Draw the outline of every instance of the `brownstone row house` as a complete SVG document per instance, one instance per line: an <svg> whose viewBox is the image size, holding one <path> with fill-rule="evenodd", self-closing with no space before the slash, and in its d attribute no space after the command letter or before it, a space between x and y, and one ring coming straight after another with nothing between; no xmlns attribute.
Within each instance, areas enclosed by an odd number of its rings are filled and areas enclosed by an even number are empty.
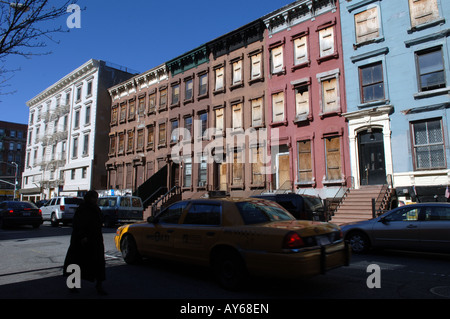
<svg viewBox="0 0 450 319"><path fill-rule="evenodd" d="M248 196L281 189L297 192L304 187L314 190L309 192L333 197L340 187L346 184L346 149L343 145L346 138L345 121L340 115L346 111L342 81L341 47L337 5L334 0L322 1L297 1L190 51L140 75L111 88L112 106L109 159L106 164L109 188L137 194L143 198L145 207L156 204L163 194L177 194L176 198L194 198L222 191L234 196ZM341 86L335 111L328 113L324 111L325 81L333 83L334 93ZM301 119L294 115L299 94L305 96L300 87L306 87L310 97L306 116ZM314 46L331 32L333 47L330 57L322 57ZM300 65L290 65L302 44L307 45L309 57ZM308 181L303 181L304 170L300 163L307 155L302 153L304 141L309 142L309 158L304 163L309 171ZM335 187L334 192L323 192L316 187ZM314 139L316 129L320 131Z"/></svg>

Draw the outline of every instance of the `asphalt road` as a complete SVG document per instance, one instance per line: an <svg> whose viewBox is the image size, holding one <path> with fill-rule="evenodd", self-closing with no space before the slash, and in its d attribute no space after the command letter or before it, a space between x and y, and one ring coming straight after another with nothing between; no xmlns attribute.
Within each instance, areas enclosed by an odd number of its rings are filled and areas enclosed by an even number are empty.
<svg viewBox="0 0 450 319"><path fill-rule="evenodd" d="M113 241L115 229L104 229L105 252L107 264L105 288L108 292L108 296L97 296L92 283L82 281L82 287L78 293L69 293L66 284L66 279L62 275L62 265L70 240L71 226L54 228L44 223L39 229L24 227L0 230L0 299L129 299L177 300L176 311L180 306L180 302L194 304L202 300L214 300L219 303L228 300L256 300L261 303L277 300L331 300L374 299L450 299L450 255L415 253L392 251L381 251L359 256L352 256L350 265L310 279L293 281L262 278L253 278L243 291L235 292L223 290L214 282L208 269L156 260L149 260L140 265L132 266L125 264L116 250ZM374 286L375 271L368 271L370 265L377 265L379 270L377 280L380 288L369 288L367 284Z"/></svg>

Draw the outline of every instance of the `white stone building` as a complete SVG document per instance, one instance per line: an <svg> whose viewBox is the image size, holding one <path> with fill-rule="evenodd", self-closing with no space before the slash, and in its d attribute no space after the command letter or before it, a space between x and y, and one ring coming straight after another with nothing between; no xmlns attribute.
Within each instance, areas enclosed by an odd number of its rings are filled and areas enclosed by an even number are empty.
<svg viewBox="0 0 450 319"><path fill-rule="evenodd" d="M107 89L134 76L125 68L111 65L103 61L91 59L49 87L27 102L29 109L29 120L25 164L22 183L21 195L23 200L35 200L46 199L60 195L82 196L85 192L91 189L101 190L106 188L106 176L105 163L108 158L108 136L110 121L110 110L111 100Z"/></svg>

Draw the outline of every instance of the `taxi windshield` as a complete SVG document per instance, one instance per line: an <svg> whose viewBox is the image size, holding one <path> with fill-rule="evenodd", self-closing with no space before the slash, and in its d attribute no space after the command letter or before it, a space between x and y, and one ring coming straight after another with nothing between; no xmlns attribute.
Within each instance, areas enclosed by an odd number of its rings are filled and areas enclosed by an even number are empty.
<svg viewBox="0 0 450 319"><path fill-rule="evenodd" d="M243 219L245 224L254 224L268 222L272 221L295 220L295 219L292 215L282 208L265 202L240 202L235 204L236 205Z"/></svg>

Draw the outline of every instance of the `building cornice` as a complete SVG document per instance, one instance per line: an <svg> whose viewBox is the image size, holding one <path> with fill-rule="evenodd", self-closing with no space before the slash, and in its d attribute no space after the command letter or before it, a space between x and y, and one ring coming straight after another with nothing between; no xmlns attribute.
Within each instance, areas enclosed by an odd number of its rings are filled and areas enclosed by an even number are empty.
<svg viewBox="0 0 450 319"><path fill-rule="evenodd" d="M336 0L300 0L279 9L263 17L263 20L269 32L269 36L275 33L288 29L292 26L311 19L319 15L332 10L336 10Z"/></svg>
<svg viewBox="0 0 450 319"><path fill-rule="evenodd" d="M84 64L73 71L45 90L40 93L26 103L29 108L39 103L62 90L72 83L76 82L76 81L90 73L94 70L98 68L100 64L100 61L93 59L91 59Z"/></svg>
<svg viewBox="0 0 450 319"><path fill-rule="evenodd" d="M113 100L119 99L125 93L135 92L137 88L141 89L150 85L154 83L158 83L163 80L167 79L167 68L166 64L162 64L145 72L137 75L130 79L126 81L120 83L108 89L109 94Z"/></svg>

